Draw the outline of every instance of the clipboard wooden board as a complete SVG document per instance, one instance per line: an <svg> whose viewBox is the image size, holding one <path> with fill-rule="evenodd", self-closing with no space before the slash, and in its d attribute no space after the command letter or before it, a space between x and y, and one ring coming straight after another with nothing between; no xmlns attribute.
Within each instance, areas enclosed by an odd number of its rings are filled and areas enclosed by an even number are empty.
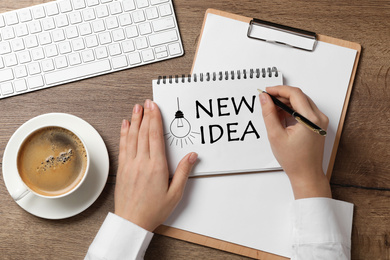
<svg viewBox="0 0 390 260"><path fill-rule="evenodd" d="M257 259L272 260L289 259L285 257L236 244L184 230L168 226L162 225L155 230L155 233L205 246ZM317 40L323 42L351 49L356 50L356 55L348 85L340 118L335 136L334 143L327 169L327 177L330 179L338 147L350 97L359 59L361 51L361 45L357 43L346 41L323 35L317 35ZM204 30L208 14L213 14L224 17L247 23L249 24L252 18L247 17L213 9L208 9L206 13L197 47L191 72L193 72L198 54L200 44Z"/></svg>

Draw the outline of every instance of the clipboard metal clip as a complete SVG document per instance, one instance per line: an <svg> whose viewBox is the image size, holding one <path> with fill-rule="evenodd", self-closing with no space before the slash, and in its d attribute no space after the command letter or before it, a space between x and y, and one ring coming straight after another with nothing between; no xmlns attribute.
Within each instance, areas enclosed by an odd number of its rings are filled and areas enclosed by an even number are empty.
<svg viewBox="0 0 390 260"><path fill-rule="evenodd" d="M269 42L287 45L296 48L309 51L313 51L317 43L317 37L316 33L300 29L278 24L254 18L249 23L247 35L249 38L261 40Z"/></svg>

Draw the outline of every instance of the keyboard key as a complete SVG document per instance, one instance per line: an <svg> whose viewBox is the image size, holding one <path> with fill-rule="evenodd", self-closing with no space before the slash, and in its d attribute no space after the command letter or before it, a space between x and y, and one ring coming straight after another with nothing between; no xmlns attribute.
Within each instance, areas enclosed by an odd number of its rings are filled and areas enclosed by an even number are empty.
<svg viewBox="0 0 390 260"><path fill-rule="evenodd" d="M173 17L166 17L152 22L152 25L155 32L158 32L164 30L165 30L176 27L175 26L175 23Z"/></svg>
<svg viewBox="0 0 390 260"><path fill-rule="evenodd" d="M5 26L5 23L4 18L1 14L0 16L0 28Z"/></svg>
<svg viewBox="0 0 390 260"><path fill-rule="evenodd" d="M16 39L11 42L12 48L14 52L20 51L25 49L25 46L23 40L20 38L18 38Z"/></svg>
<svg viewBox="0 0 390 260"><path fill-rule="evenodd" d="M98 40L96 35L92 35L90 36L85 39L86 45L88 48L92 48L98 46Z"/></svg>
<svg viewBox="0 0 390 260"><path fill-rule="evenodd" d="M144 8L149 6L148 1L149 0L136 0L137 6L139 8Z"/></svg>
<svg viewBox="0 0 390 260"><path fill-rule="evenodd" d="M40 45L46 45L52 43L51 36L52 35L48 32L45 32L38 35Z"/></svg>
<svg viewBox="0 0 390 260"><path fill-rule="evenodd" d="M83 0L73 0L73 6L75 10L77 10L82 9L86 7L85 1Z"/></svg>
<svg viewBox="0 0 390 260"><path fill-rule="evenodd" d="M121 50L120 45L118 43L114 43L116 44L109 45L108 50L109 48L109 52L111 56L116 56L121 54L122 53Z"/></svg>
<svg viewBox="0 0 390 260"><path fill-rule="evenodd" d="M99 34L99 38L100 44L104 45L112 42L112 40L109 32L106 32Z"/></svg>
<svg viewBox="0 0 390 260"><path fill-rule="evenodd" d="M61 69L67 67L68 65L66 57L62 56L55 58L55 64L57 68L57 69Z"/></svg>
<svg viewBox="0 0 390 260"><path fill-rule="evenodd" d="M96 19L96 15L95 14L94 9L90 8L92 9L87 9L83 10L83 13L84 21L90 21Z"/></svg>
<svg viewBox="0 0 390 260"><path fill-rule="evenodd" d="M91 27L89 23L85 23L80 25L79 26L79 31L81 36L84 36L92 33L92 31Z"/></svg>
<svg viewBox="0 0 390 260"><path fill-rule="evenodd" d="M152 35L149 36L149 41L151 46L153 47L158 45L167 43L179 40L177 34L175 30L171 30L169 31L168 31Z"/></svg>
<svg viewBox="0 0 390 260"><path fill-rule="evenodd" d="M58 44L59 52L62 54L66 54L71 52L72 51L70 43L66 41L67 42L60 42L62 43Z"/></svg>
<svg viewBox="0 0 390 260"><path fill-rule="evenodd" d="M73 10L71 5L70 0L61 0L63 1L59 1L60 10L62 13L66 13L71 11Z"/></svg>
<svg viewBox="0 0 390 260"><path fill-rule="evenodd" d="M73 12L68 15L69 17L70 22L72 25L77 24L82 22L82 17L80 12L78 10L77 12Z"/></svg>
<svg viewBox="0 0 390 260"><path fill-rule="evenodd" d="M53 44L54 45L50 45L46 47L45 48L46 57L50 58L58 55L58 51L57 46Z"/></svg>
<svg viewBox="0 0 390 260"><path fill-rule="evenodd" d="M26 8L21 10L18 13L19 17L21 22L27 22L32 20L32 16L30 10Z"/></svg>
<svg viewBox="0 0 390 260"><path fill-rule="evenodd" d="M168 2L168 0L150 0L152 6L153 5L157 5L163 3Z"/></svg>
<svg viewBox="0 0 390 260"><path fill-rule="evenodd" d="M33 62L35 63L31 63L26 67L28 67L28 71L30 75L33 75L41 73L41 69L39 63L37 62Z"/></svg>
<svg viewBox="0 0 390 260"><path fill-rule="evenodd" d="M135 39L135 44L138 50L139 49L143 49L148 47L148 45L147 41L145 37L143 37Z"/></svg>
<svg viewBox="0 0 390 260"><path fill-rule="evenodd" d="M76 65L81 64L82 60L81 62L80 54L78 53L74 53L70 54L68 58L69 58L69 64L72 66Z"/></svg>
<svg viewBox="0 0 390 260"><path fill-rule="evenodd" d="M18 63L17 58L15 53L11 53L13 54L10 54L6 56L4 56L4 60L5 64L7 67L11 67L17 65Z"/></svg>
<svg viewBox="0 0 390 260"><path fill-rule="evenodd" d="M138 30L136 26L129 26L131 27L126 27L126 29L125 29L127 37L130 38L136 37L140 34L138 34Z"/></svg>
<svg viewBox="0 0 390 260"><path fill-rule="evenodd" d="M41 62L42 70L45 72L51 71L55 69L54 64L52 59L48 59L46 60L45 60Z"/></svg>
<svg viewBox="0 0 390 260"><path fill-rule="evenodd" d="M33 48L38 46L38 41L36 36L34 35L32 35L25 38L25 43L28 49L29 48Z"/></svg>
<svg viewBox="0 0 390 260"><path fill-rule="evenodd" d="M3 70L0 70L0 82L3 82L8 81L14 79L14 77L12 69L7 69Z"/></svg>
<svg viewBox="0 0 390 260"><path fill-rule="evenodd" d="M117 69L127 67L128 65L127 59L126 56L119 56L121 57L116 57L112 59L112 61L113 69Z"/></svg>
<svg viewBox="0 0 390 260"><path fill-rule="evenodd" d="M98 20L94 22L93 21L92 25L95 33L100 32L105 30L105 26L103 21L102 20Z"/></svg>
<svg viewBox="0 0 390 260"><path fill-rule="evenodd" d="M148 22L146 23L141 24L137 27L139 27L140 34L143 35L149 34L153 32L152 31L150 24Z"/></svg>
<svg viewBox="0 0 390 260"><path fill-rule="evenodd" d="M16 78L22 78L28 76L28 75L27 71L26 66L22 65L23 66L19 66L14 69L15 74Z"/></svg>
<svg viewBox="0 0 390 260"><path fill-rule="evenodd" d="M122 27L129 25L132 23L130 14L128 13L126 13L119 16L119 22Z"/></svg>
<svg viewBox="0 0 390 260"><path fill-rule="evenodd" d="M106 5L100 5L95 8L96 14L98 18L103 18L108 16L109 14L108 9Z"/></svg>
<svg viewBox="0 0 390 260"><path fill-rule="evenodd" d="M19 22L18 17L16 12L9 12L11 13L6 13L5 16L6 24L10 26L11 25L17 24Z"/></svg>
<svg viewBox="0 0 390 260"><path fill-rule="evenodd" d="M66 35L68 39L72 39L77 37L79 36L78 31L76 26L69 26L71 27L67 27L65 30Z"/></svg>
<svg viewBox="0 0 390 260"><path fill-rule="evenodd" d="M135 50L134 45L132 40L129 40L122 42L122 48L124 53L130 52Z"/></svg>
<svg viewBox="0 0 390 260"><path fill-rule="evenodd" d="M18 59L21 64L22 64L26 63L31 62L31 56L29 51L24 51L18 54Z"/></svg>
<svg viewBox="0 0 390 260"><path fill-rule="evenodd" d="M37 48L32 51L33 60L35 61L40 60L45 58L43 48Z"/></svg>
<svg viewBox="0 0 390 260"><path fill-rule="evenodd" d="M72 46L74 51L77 51L85 49L85 45L83 39L81 38L76 39L72 40Z"/></svg>
<svg viewBox="0 0 390 260"><path fill-rule="evenodd" d="M41 25L42 25L44 31L47 31L55 29L55 23L53 17L49 17L49 18L44 19L41 21Z"/></svg>
<svg viewBox="0 0 390 260"><path fill-rule="evenodd" d="M0 85L1 91L3 95L8 95L14 93L13 86L12 88L12 83L10 82L5 83Z"/></svg>
<svg viewBox="0 0 390 260"><path fill-rule="evenodd" d="M59 11L57 3L53 2L46 5L46 14L49 16L51 16L59 14Z"/></svg>
<svg viewBox="0 0 390 260"><path fill-rule="evenodd" d="M44 84L42 76L38 75L40 76L36 76L34 77L28 78L28 87L31 89L33 89L41 87L45 86L44 85Z"/></svg>
<svg viewBox="0 0 390 260"><path fill-rule="evenodd" d="M145 10L145 11L147 18L147 19L152 20L150 19L155 19L159 17L158 12L156 7L152 7Z"/></svg>
<svg viewBox="0 0 390 260"><path fill-rule="evenodd" d="M87 0L87 3L89 7L94 6L99 4L99 0Z"/></svg>
<svg viewBox="0 0 390 260"><path fill-rule="evenodd" d="M122 13L122 8L120 2L113 2L109 4L109 9L111 14L114 15Z"/></svg>
<svg viewBox="0 0 390 260"><path fill-rule="evenodd" d="M114 31L113 30L112 34L114 42L121 41L125 39L125 34L123 30L124 29L119 29Z"/></svg>
<svg viewBox="0 0 390 260"><path fill-rule="evenodd" d="M1 34L4 40L7 40L15 38L15 33L13 28L11 27L4 27L6 28L2 29Z"/></svg>
<svg viewBox="0 0 390 260"><path fill-rule="evenodd" d="M94 55L92 50L87 50L83 52L82 51L82 56L83 60L85 63L88 62L94 61L95 59Z"/></svg>
<svg viewBox="0 0 390 260"><path fill-rule="evenodd" d="M28 35L28 31L27 26L26 24L19 24L14 27L15 28L15 32L18 37L20 37Z"/></svg>
<svg viewBox="0 0 390 260"><path fill-rule="evenodd" d="M135 8L136 8L133 0L123 0L122 2L124 11L127 11L125 12L135 10Z"/></svg>
<svg viewBox="0 0 390 260"><path fill-rule="evenodd" d="M100 47L95 50L95 51L97 59L101 59L106 58L108 57L108 53L106 47Z"/></svg>
<svg viewBox="0 0 390 260"><path fill-rule="evenodd" d="M160 15L163 17L163 16L167 16L172 14L172 12L171 8L169 4L167 4L159 6Z"/></svg>
<svg viewBox="0 0 390 260"><path fill-rule="evenodd" d="M133 53L132 53L128 55L129 59L131 65L135 65L141 63L141 59L139 53L137 52Z"/></svg>
<svg viewBox="0 0 390 260"><path fill-rule="evenodd" d="M142 54L142 58L144 62L148 62L153 60L155 59L154 54L152 49L148 49L146 50L141 52Z"/></svg>
<svg viewBox="0 0 390 260"><path fill-rule="evenodd" d="M16 92L22 92L27 90L27 85L25 80L23 79L19 80L18 80L14 82L14 87Z"/></svg>
<svg viewBox="0 0 390 260"><path fill-rule="evenodd" d="M102 60L100 61L94 62L75 67L71 67L64 70L58 71L53 72L45 74L46 84L51 85L74 80L101 73L111 71L111 66L109 60Z"/></svg>
<svg viewBox="0 0 390 260"><path fill-rule="evenodd" d="M168 57L168 53L165 51L163 52L156 53L156 58L159 59L165 58Z"/></svg>
<svg viewBox="0 0 390 260"><path fill-rule="evenodd" d="M33 34L38 33L42 31L42 29L40 21L33 21L29 23L28 22L28 27L31 34Z"/></svg>
<svg viewBox="0 0 390 260"><path fill-rule="evenodd" d="M168 45L168 47L170 55L176 55L181 53L181 48L179 43L175 43Z"/></svg>
<svg viewBox="0 0 390 260"><path fill-rule="evenodd" d="M0 42L0 54L3 55L11 52L11 47L9 42Z"/></svg>
<svg viewBox="0 0 390 260"><path fill-rule="evenodd" d="M106 19L106 26L108 30L115 29L113 28L118 28L119 26L119 24L117 19L114 15L113 17L110 17Z"/></svg>
<svg viewBox="0 0 390 260"><path fill-rule="evenodd" d="M34 19L40 19L46 17L45 11L43 6L41 5L39 5L35 7L32 10Z"/></svg>
<svg viewBox="0 0 390 260"><path fill-rule="evenodd" d="M133 14L133 20L136 24L137 23L145 21L145 16L143 11L141 10L139 11L135 11Z"/></svg>
<svg viewBox="0 0 390 260"><path fill-rule="evenodd" d="M64 15L59 15L55 17L56 24L58 28L64 27L69 25L69 23L67 15L63 14Z"/></svg>
<svg viewBox="0 0 390 260"><path fill-rule="evenodd" d="M52 37L54 42L57 42L65 40L65 35L63 30L61 29L59 29L52 32Z"/></svg>

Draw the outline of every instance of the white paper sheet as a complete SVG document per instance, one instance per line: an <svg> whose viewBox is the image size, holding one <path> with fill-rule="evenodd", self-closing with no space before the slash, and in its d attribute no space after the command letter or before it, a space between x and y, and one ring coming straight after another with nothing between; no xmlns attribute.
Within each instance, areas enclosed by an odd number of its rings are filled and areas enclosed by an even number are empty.
<svg viewBox="0 0 390 260"><path fill-rule="evenodd" d="M160 108L163 122L166 150L169 168L172 175L176 167L182 158L190 152L196 152L203 155L193 169L191 175L195 176L226 173L280 170L280 166L273 154L268 140L265 125L261 113L261 107L258 97L258 88L263 89L267 86L273 86L282 84L282 74L275 71L269 76L262 77L261 69L251 77L250 70L246 69L246 78L242 78L244 70L240 70L240 79L238 79L238 72L227 71L229 76L226 81L224 72L221 81L216 73L215 81L210 76L209 80L194 80L188 81L188 77L175 79L171 83L155 80L153 82L153 94L154 100ZM230 76L234 74L234 80Z"/></svg>
<svg viewBox="0 0 390 260"><path fill-rule="evenodd" d="M249 174L230 176L190 179L182 201L171 217L166 221L166 225L287 257L291 257L291 218L290 205L294 198L289 181L284 172ZM247 38L246 33L249 24L209 13L195 63L194 72L230 70L251 67L262 67L275 66L282 71L285 84L301 88L318 106L330 119L324 157L324 168L326 172L334 142L356 54L354 50L318 41L315 51L310 52Z"/></svg>

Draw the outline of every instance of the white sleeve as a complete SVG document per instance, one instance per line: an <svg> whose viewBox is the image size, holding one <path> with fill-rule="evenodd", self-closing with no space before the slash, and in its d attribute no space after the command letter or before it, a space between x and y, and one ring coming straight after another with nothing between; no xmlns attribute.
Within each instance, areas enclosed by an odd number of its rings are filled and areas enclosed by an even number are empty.
<svg viewBox="0 0 390 260"><path fill-rule="evenodd" d="M291 260L322 259L343 260L350 259L351 236L353 213L353 204L328 198L309 198L294 201L293 208L293 251Z"/></svg>
<svg viewBox="0 0 390 260"><path fill-rule="evenodd" d="M109 213L94 240L90 246L86 256L84 260L93 260L102 259L107 260L138 259L143 259L146 250L154 234L112 213Z"/></svg>

